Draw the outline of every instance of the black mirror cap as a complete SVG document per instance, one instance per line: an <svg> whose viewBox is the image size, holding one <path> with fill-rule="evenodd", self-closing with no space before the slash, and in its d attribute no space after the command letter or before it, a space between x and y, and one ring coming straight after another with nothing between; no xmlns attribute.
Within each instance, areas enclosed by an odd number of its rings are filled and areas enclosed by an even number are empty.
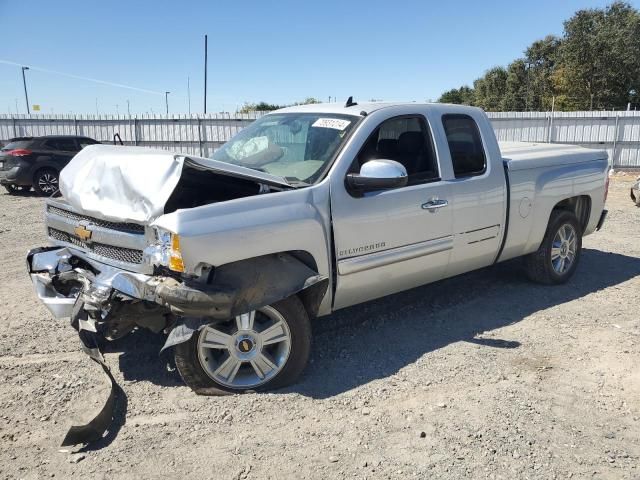
<svg viewBox="0 0 640 480"><path fill-rule="evenodd" d="M349 173L346 178L347 187L355 193L362 193L374 191L393 189L406 186L408 182L408 177L406 176L386 178L377 178L362 176L356 173Z"/></svg>

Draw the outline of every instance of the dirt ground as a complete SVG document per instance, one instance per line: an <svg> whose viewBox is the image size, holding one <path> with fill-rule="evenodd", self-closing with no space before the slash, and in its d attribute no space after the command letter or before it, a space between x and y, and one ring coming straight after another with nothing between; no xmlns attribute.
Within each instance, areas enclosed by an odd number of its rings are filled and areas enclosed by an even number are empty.
<svg viewBox="0 0 640 480"><path fill-rule="evenodd" d="M569 478L640 479L640 211L627 196L632 175L613 179L608 202L609 216L603 231L585 238L582 262L570 284L548 288L527 282L517 260L359 306L316 321L314 348L310 365L298 385L273 393L223 397L198 397L182 384L176 372L167 370L167 358L157 357L163 338L141 331L110 345L105 357L128 397L119 403L115 430L97 444L83 450L59 451L60 441L75 417L97 412L106 393L102 372L80 351L77 336L66 321L54 321L36 297L25 271L24 255L28 248L45 244L42 198L0 194L0 236L2 248L0 283L0 478L173 478L178 477L237 479L320 478L503 478Z"/></svg>

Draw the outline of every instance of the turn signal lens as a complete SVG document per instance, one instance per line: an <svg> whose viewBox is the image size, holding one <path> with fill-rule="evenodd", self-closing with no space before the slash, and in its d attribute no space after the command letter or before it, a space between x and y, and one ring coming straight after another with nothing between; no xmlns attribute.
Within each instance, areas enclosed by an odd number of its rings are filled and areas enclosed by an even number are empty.
<svg viewBox="0 0 640 480"><path fill-rule="evenodd" d="M174 271L179 272L184 272L185 270L183 261L180 249L180 240L178 234L171 234L171 245L169 261L169 268Z"/></svg>

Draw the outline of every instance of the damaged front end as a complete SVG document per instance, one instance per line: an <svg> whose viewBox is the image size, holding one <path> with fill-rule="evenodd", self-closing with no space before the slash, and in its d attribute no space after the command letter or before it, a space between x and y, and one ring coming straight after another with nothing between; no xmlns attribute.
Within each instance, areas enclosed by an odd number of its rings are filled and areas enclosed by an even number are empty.
<svg viewBox="0 0 640 480"><path fill-rule="evenodd" d="M56 318L69 318L73 327L78 331L83 349L95 362L99 363L111 382L111 394L101 412L88 425L72 427L63 441L63 446L93 442L102 437L112 420L116 393L119 389L98 348L103 339L112 340L122 337L138 326L169 334L163 349L189 340L194 333L208 324L229 319L283 299L299 292L310 311L317 310L329 282L291 254L274 254L231 263L215 268L204 268L199 277L183 277L167 269L151 274L133 272L99 262L74 248L56 246L32 249L27 256L27 266L38 297ZM156 254L163 257L162 261L169 262L172 252L170 247Z"/></svg>

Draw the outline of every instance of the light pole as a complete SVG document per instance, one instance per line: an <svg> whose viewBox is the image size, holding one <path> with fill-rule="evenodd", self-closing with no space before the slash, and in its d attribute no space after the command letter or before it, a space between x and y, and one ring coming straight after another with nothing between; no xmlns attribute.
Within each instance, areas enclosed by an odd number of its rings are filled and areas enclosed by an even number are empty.
<svg viewBox="0 0 640 480"><path fill-rule="evenodd" d="M166 112L167 116L169 114L168 103L168 94L172 92L166 91L165 92L165 96Z"/></svg>
<svg viewBox="0 0 640 480"><path fill-rule="evenodd" d="M129 116L131 116L130 109L130 102L131 101L127 100L127 111Z"/></svg>
<svg viewBox="0 0 640 480"><path fill-rule="evenodd" d="M28 97L26 82L25 74L25 70L29 70L29 67L22 66L22 71L23 83L25 95L25 99L27 110L27 114L31 115L30 114L29 102Z"/></svg>

